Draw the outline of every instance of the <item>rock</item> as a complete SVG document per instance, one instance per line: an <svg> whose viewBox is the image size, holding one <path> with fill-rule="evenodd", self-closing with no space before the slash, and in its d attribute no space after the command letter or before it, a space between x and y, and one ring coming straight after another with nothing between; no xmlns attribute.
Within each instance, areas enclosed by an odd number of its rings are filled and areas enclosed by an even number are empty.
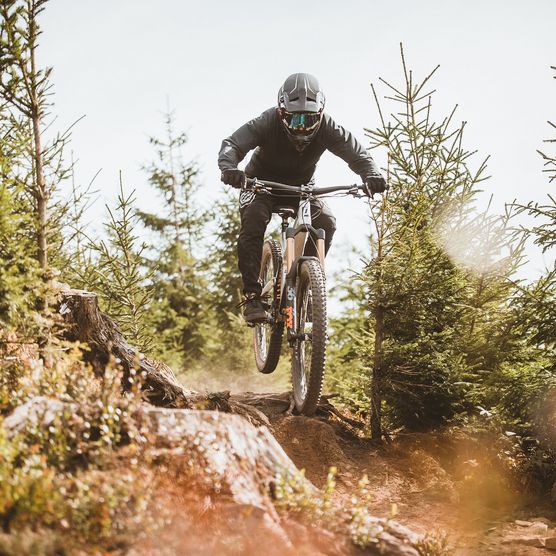
<svg viewBox="0 0 556 556"><path fill-rule="evenodd" d="M552 523L552 521L547 518L543 517L534 517L529 519L531 520L529 521L536 522L540 522L545 524L549 526L550 527Z"/></svg>
<svg viewBox="0 0 556 556"><path fill-rule="evenodd" d="M544 522L548 520L541 520L529 521L519 520L515 520L514 523L521 528L526 528L526 533L531 536L535 535L542 536L547 533L548 528L548 524Z"/></svg>
<svg viewBox="0 0 556 556"><path fill-rule="evenodd" d="M245 419L237 415L205 410L179 410L145 407L143 411L144 423L151 441L158 446L179 446L184 460L196 454L203 461L205 474L214 482L220 484L222 490L230 493L235 504L248 504L274 514L270 494L271 486L279 473L293 474L298 470L266 427L256 428ZM316 488L307 481L308 493Z"/></svg>
<svg viewBox="0 0 556 556"><path fill-rule="evenodd" d="M545 539L545 548L553 550L556 550L556 537L549 537Z"/></svg>
<svg viewBox="0 0 556 556"><path fill-rule="evenodd" d="M274 504L277 480L282 476L296 476L296 482L301 484L301 490L310 496L318 490L299 471L266 426L257 427L239 415L217 411L180 409L164 409L146 405L135 413L144 449L149 451L149 460L159 479L173 485L179 484L203 495L204 489L211 498L203 505L216 510L191 511L186 505L183 512L183 538L191 537L190 542L196 543L191 531L201 528L194 520L205 514L213 515L223 527L230 527L246 548L242 553L254 554L255 545L267 542L264 553L270 556L304 555L292 541ZM12 434L31 426L47 426L58 417L75 409L77 405L43 397L36 397L14 410L12 414L0 422L0 426ZM367 524L382 532L378 538L382 556L419 556L416 546L423 537L392 520L368 516ZM331 532L313 527L304 530L290 527L291 535L300 539L306 534L311 542L311 554L326 554L331 555L350 554L353 549L346 531ZM227 539L209 531L215 550L203 554L231 554L230 550L221 546ZM179 553L194 553L191 549Z"/></svg>
<svg viewBox="0 0 556 556"><path fill-rule="evenodd" d="M531 534L535 534L540 536L545 534L546 533L548 529L548 525L545 523L537 521L534 521L528 528L527 532Z"/></svg>
<svg viewBox="0 0 556 556"><path fill-rule="evenodd" d="M2 421L2 427L12 434L22 432L31 427L47 427L53 423L55 419L59 416L66 410L72 410L73 405L61 401L56 399L43 396L37 396L29 400L25 403L15 408L13 412Z"/></svg>
<svg viewBox="0 0 556 556"><path fill-rule="evenodd" d="M516 544L529 546L541 548L545 548L545 541L543 538L535 536L516 536L514 537L509 537L502 540L502 544Z"/></svg>

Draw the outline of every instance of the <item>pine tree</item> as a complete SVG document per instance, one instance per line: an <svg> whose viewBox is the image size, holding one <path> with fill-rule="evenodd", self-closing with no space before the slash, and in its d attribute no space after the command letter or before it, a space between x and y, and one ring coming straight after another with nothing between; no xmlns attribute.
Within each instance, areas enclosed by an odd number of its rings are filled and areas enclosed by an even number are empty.
<svg viewBox="0 0 556 556"><path fill-rule="evenodd" d="M92 253L92 262L87 276L83 276L84 285L92 291L99 294L102 309L118 322L123 332L132 344L144 352L149 350L157 339L152 336L150 309L152 301L151 283L153 271L144 271L144 254L147 247L144 242L140 242L136 231L138 220L136 213L134 192L125 194L120 175L120 189L116 207L112 210L107 204L108 218L104 225L107 239L91 240L88 247Z"/></svg>
<svg viewBox="0 0 556 556"><path fill-rule="evenodd" d="M509 341L503 338L496 344L487 336L511 316L503 309L511 289L509 278L521 262L521 248L511 246L512 237L505 218L477 214L473 202L479 185L485 178L486 160L473 172L469 169L473 152L463 148L464 125L453 126L454 111L438 123L432 115L432 93L428 89L436 69L419 82L407 67L402 48L403 87L398 88L383 80L390 91L388 98L401 107L387 122L373 87L382 125L374 130L367 130L372 146L386 148L388 155L387 177L391 188L380 203L371 205L374 253L363 274L369 301L369 321L362 353L371 376L369 389L371 430L374 438L382 437L382 415L385 408L392 423L412 428L425 428L442 423L464 409L470 384L512 355L505 352ZM471 251L476 267L466 265L465 254ZM475 238L468 245L454 242L454 238ZM520 347L512 335L516 351ZM501 247L508 252L500 255Z"/></svg>
<svg viewBox="0 0 556 556"><path fill-rule="evenodd" d="M213 341L210 352L210 357L220 363L225 355L227 368L235 372L244 371L253 367L252 342L252 331L246 327L237 305L242 301L242 279L238 268L237 253L237 241L240 229L240 216L237 196L228 190L223 193L223 199L216 203L214 211L214 241L209 253L211 290L210 305L213 311L214 326L211 336Z"/></svg>
<svg viewBox="0 0 556 556"><path fill-rule="evenodd" d="M152 310L155 331L162 351L158 354L174 363L181 364L197 361L203 352L206 339L206 321L209 316L206 300L207 289L205 263L197 244L204 231L208 216L200 206L198 195L200 186L197 165L193 162L184 162L183 149L188 139L184 133L176 135L173 128L174 114L169 110L165 115L166 136L163 140L151 137L150 142L156 149L156 160L145 168L149 182L163 200L162 211L155 212L138 211L138 215L145 227L155 234L156 239L149 249L151 258L146 260L147 266L153 270L153 303Z"/></svg>
<svg viewBox="0 0 556 556"><path fill-rule="evenodd" d="M38 265L36 259L36 244L34 236L28 232L33 229L34 211L25 193L25 187L20 175L28 137L26 133L27 129L8 115L4 110L0 109L0 326L5 327L27 328L31 321L30 314L36 302L36 290L31 286L38 281Z"/></svg>
<svg viewBox="0 0 556 556"><path fill-rule="evenodd" d="M493 376L487 389L499 418L504 422L508 428L529 441L521 447L528 457L529 464L550 487L554 481L554 468L544 462L554 461L554 394L556 386L556 327L554 315L556 315L556 263L554 257L542 276L531 283L521 283L517 292L512 295L510 308L515 315L512 327L527 345L525 353L528 359L507 366L497 375ZM515 205L518 211L534 217L534 223L523 230L527 238L533 240L545 254L553 257L556 244L556 197L550 194L544 203L530 203L526 205ZM549 176L549 184L556 178L556 156L552 153L538 150L545 164L545 171ZM552 138L545 143L555 143L556 139ZM554 129L554 124L549 121L550 128Z"/></svg>
<svg viewBox="0 0 556 556"><path fill-rule="evenodd" d="M547 154L543 151L539 150L539 153L543 159L545 163L545 167L544 172L548 173L550 182L556 179L556 154ZM551 144L556 143L556 138L546 139L545 142ZM554 130L556 130L556 124L550 121L548 121L549 126ZM556 66L551 66L552 70L556 71ZM556 79L556 74L553 78Z"/></svg>
<svg viewBox="0 0 556 556"><path fill-rule="evenodd" d="M89 224L86 220L89 210L96 200L98 191L92 189L94 182L100 171L95 175L87 187L83 187L77 183L75 173L76 163L71 152L71 184L72 188L70 200L65 204L66 209L62 214L63 232L60 236L64 243L58 250L58 259L65 259L59 267L61 271L61 280L77 288L84 288L94 270L94 256L89 238Z"/></svg>
<svg viewBox="0 0 556 556"><path fill-rule="evenodd" d="M341 314L329 320L329 346L327 352L327 388L340 395L340 400L352 411L365 417L369 414L370 401L368 395L368 379L366 369L360 356L361 352L369 340L367 333L368 322L366 292L362 277L353 271L349 271L347 279L345 272L340 273L330 281L337 285L329 290L329 298L335 297L341 304ZM355 252L359 259L363 258L361 252Z"/></svg>
<svg viewBox="0 0 556 556"><path fill-rule="evenodd" d="M18 204L18 209L31 207L26 236L31 237L35 245L35 257L41 270L40 274L35 273L35 265L26 265L26 286L28 290L35 289L33 295L26 296L27 300L33 299L38 314L32 332L38 344L41 359L48 368L52 362L50 344L56 341L50 331L51 317L50 307L52 296L50 280L53 274L48 250L56 254L62 252L51 244L63 245L61 225L61 218L68 207L55 197L61 181L67 177L67 169L64 164L63 151L69 137L69 130L47 141L45 132L51 122L46 122L51 106L50 100L51 88L50 78L51 68L40 68L37 62L38 39L40 34L38 20L48 0L1 0L0 6L0 98L13 128L18 130L19 137L24 138L21 162L11 174L18 182L17 187L12 187L11 196ZM19 264L24 263L21 257Z"/></svg>
<svg viewBox="0 0 556 556"><path fill-rule="evenodd" d="M556 259L540 279L522 290L522 294L514 301L520 313L528 317L524 319L525 327L524 332L533 344L541 349L549 358L551 371L556 371ZM535 243L542 248L543 253L552 253L556 245L556 196L549 194L546 203L530 203L525 206L518 206L519 210L535 217L535 223L527 231L528 236L533 238ZM545 171L549 177L549 183L556 179L556 155L538 150L545 163ZM556 138L552 138L545 141L550 144L556 143ZM556 128L555 124L549 121L549 125L552 129Z"/></svg>
<svg viewBox="0 0 556 556"><path fill-rule="evenodd" d="M51 104L50 100L51 86L50 80L51 68L39 68L37 61L38 38L40 34L38 19L45 8L47 0L1 0L0 6L0 94L10 112L11 117L29 129L29 140L26 144L26 157L30 164L31 173L26 177L25 188L34 205L35 216L34 227L36 236L37 256L40 267L45 271L48 266L48 246L50 234L60 232L49 213L51 207L53 195L59 182L67 176L67 172L62 163L62 151L69 137L68 132L58 136L50 142L45 142L44 133Z"/></svg>
<svg viewBox="0 0 556 556"><path fill-rule="evenodd" d="M228 322L227 314L237 312L237 306L242 298L242 282L238 267L237 256L237 244L240 228L240 216L237 197L226 190L222 199L216 204L214 221L216 228L214 232L215 240L209 254L211 262L211 281L214 291L213 305L216 311L217 321L221 327L226 327Z"/></svg>

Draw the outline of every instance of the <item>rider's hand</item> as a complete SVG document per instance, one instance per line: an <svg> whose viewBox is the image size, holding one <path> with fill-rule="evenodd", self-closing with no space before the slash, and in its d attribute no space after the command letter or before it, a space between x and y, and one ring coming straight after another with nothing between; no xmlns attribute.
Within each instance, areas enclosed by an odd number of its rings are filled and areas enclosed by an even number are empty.
<svg viewBox="0 0 556 556"><path fill-rule="evenodd" d="M372 197L374 193L381 193L388 189L388 185L385 179L380 175L366 177L364 183L364 191L368 197Z"/></svg>
<svg viewBox="0 0 556 556"><path fill-rule="evenodd" d="M221 181L228 185L230 185L235 188L241 188L244 184L246 179L245 174L242 170L236 169L227 169L222 171L221 176Z"/></svg>

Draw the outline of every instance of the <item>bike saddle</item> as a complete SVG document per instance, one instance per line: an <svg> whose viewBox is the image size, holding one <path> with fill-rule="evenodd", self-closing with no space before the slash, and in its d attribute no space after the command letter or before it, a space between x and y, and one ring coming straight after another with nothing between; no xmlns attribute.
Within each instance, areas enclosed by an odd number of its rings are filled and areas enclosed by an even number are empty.
<svg viewBox="0 0 556 556"><path fill-rule="evenodd" d="M278 214L284 219L291 218L295 217L296 211L296 210L290 207L279 207L274 211Z"/></svg>

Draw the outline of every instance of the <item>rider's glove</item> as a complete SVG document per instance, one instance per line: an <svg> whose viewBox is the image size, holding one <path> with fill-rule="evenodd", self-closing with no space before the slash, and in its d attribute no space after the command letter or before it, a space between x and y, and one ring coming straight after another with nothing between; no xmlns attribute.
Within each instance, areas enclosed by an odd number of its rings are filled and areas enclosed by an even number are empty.
<svg viewBox="0 0 556 556"><path fill-rule="evenodd" d="M222 171L221 176L221 181L228 185L230 185L235 188L240 188L244 185L245 181L245 174L242 170L236 169L227 169Z"/></svg>
<svg viewBox="0 0 556 556"><path fill-rule="evenodd" d="M368 197L372 197L374 193L381 193L388 189L387 181L380 175L373 175L365 177L364 186L364 191Z"/></svg>

